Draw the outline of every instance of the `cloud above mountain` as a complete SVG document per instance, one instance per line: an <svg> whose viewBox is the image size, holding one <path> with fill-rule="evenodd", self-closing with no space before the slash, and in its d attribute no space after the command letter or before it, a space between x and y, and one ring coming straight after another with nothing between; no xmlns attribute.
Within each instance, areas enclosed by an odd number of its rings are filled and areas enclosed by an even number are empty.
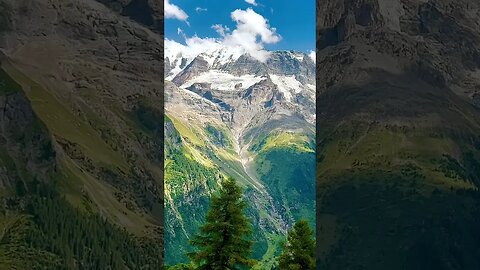
<svg viewBox="0 0 480 270"><path fill-rule="evenodd" d="M231 15L232 20L236 22L236 28L230 33L225 34L223 41L224 44L228 46L240 46L253 57L263 62L268 56L268 52L264 50L264 44L271 44L279 42L281 40L281 36L276 33L276 29L270 26L265 18L261 15L257 13L250 8L243 10L238 9L232 12Z"/></svg>
<svg viewBox="0 0 480 270"><path fill-rule="evenodd" d="M164 3L164 14L165 18L176 19L184 21L187 21L188 17L187 13L180 8L176 5L170 3L169 0L165 0Z"/></svg>
<svg viewBox="0 0 480 270"><path fill-rule="evenodd" d="M280 41L281 37L276 33L276 29L270 26L265 18L261 15L257 13L250 8L246 10L242 10L238 9L231 13L231 18L237 23L237 27L232 33L231 38L237 39L240 37L248 36L250 38L260 36L261 42L266 43L275 43Z"/></svg>
<svg viewBox="0 0 480 270"><path fill-rule="evenodd" d="M308 55L314 63L315 61L316 63L316 53L313 49Z"/></svg>
<svg viewBox="0 0 480 270"><path fill-rule="evenodd" d="M215 30L220 36L225 37L226 33L230 32L230 28L227 27L229 26L224 26L220 24L215 24L214 26L213 24L211 28Z"/></svg>
<svg viewBox="0 0 480 270"><path fill-rule="evenodd" d="M245 10L237 9L231 13L231 18L235 23L235 29L231 30L226 26L219 24L212 25L212 28L219 34L220 38L201 38L197 36L188 37L181 33L185 39L186 49L190 51L200 52L207 51L213 48L224 47L244 53L247 53L256 59L263 62L267 59L270 53L264 49L264 44L273 44L280 41L281 37L277 32L276 28L270 26L267 19L250 8ZM171 40L167 43L171 46L174 45Z"/></svg>

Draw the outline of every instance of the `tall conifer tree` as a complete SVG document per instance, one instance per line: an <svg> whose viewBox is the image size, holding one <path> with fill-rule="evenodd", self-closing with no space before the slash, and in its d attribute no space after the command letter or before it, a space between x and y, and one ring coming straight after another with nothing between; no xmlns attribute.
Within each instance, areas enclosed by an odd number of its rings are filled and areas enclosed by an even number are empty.
<svg viewBox="0 0 480 270"><path fill-rule="evenodd" d="M191 244L197 247L198 251L187 254L196 266L196 269L219 270L236 269L253 266L255 261L249 258L253 241L248 239L251 232L251 227L250 220L245 216L244 212L247 204L242 197L242 189L235 182L235 180L229 178L223 181L219 194L212 195L210 208L207 214L206 223L200 227L200 233L191 240Z"/></svg>
<svg viewBox="0 0 480 270"><path fill-rule="evenodd" d="M309 226L308 222L300 219L288 233L287 242L284 246L284 250L279 258L279 269L284 270L314 270L316 267L316 244L313 230Z"/></svg>

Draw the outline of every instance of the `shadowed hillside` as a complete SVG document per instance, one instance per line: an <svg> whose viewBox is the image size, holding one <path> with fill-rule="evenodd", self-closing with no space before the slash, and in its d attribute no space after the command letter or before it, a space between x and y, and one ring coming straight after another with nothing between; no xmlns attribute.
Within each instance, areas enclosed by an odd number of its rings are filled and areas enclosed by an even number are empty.
<svg viewBox="0 0 480 270"><path fill-rule="evenodd" d="M120 2L126 5L123 10L113 3L90 0L85 1L1 0L0 5L0 151L0 221L1 226L0 269L135 269L157 269L163 262L163 104L162 55L163 38L157 4ZM147 10L152 22L148 22L137 15Z"/></svg>
<svg viewBox="0 0 480 270"><path fill-rule="evenodd" d="M317 1L318 52L317 50L317 216L320 269L479 269L480 235L477 229L480 224L480 197L478 192L480 163L480 108L478 103L480 80L480 50L478 46L480 38L478 4L469 1L354 0L350 1Z"/></svg>

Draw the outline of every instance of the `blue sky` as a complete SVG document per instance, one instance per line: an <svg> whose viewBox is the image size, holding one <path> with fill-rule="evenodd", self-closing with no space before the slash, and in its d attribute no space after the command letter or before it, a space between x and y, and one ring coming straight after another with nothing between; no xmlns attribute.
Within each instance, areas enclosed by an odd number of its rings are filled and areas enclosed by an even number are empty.
<svg viewBox="0 0 480 270"><path fill-rule="evenodd" d="M184 44L185 40L184 36L189 37L197 36L201 38L223 38L212 26L221 25L225 32L231 33L242 23L243 34L247 31L259 31L255 34L259 45L268 50L293 50L302 51L307 53L315 49L315 1L311 0L292 1L280 0L165 0L165 38ZM267 23L265 27L257 29L250 29L262 23L249 23L255 12L265 19ZM242 10L236 13L237 21L232 20L232 13L236 10ZM251 12L244 12L251 8ZM260 20L259 16L255 17Z"/></svg>

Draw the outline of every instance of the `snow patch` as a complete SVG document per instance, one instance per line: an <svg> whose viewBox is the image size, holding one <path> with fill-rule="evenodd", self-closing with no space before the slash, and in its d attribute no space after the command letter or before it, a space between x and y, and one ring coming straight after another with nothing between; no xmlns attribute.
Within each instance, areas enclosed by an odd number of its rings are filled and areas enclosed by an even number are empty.
<svg viewBox="0 0 480 270"><path fill-rule="evenodd" d="M180 88L187 88L196 83L211 83L212 89L219 90L224 90L226 91L235 89L235 85L242 82L242 89L245 89L265 79L265 77L250 75L235 76L226 72L218 70L211 70L201 74L184 83Z"/></svg>
<svg viewBox="0 0 480 270"><path fill-rule="evenodd" d="M215 57L212 55L211 55L205 53L201 53L203 54L198 55L208 63L209 67L212 67L215 61Z"/></svg>
<svg viewBox="0 0 480 270"><path fill-rule="evenodd" d="M166 78L168 80L173 79L177 74L181 72L184 67L191 63L196 56L196 54L189 51L187 47L181 44L171 40L167 39L165 41L165 60L169 59L168 60L173 66ZM186 61L185 66L182 68L180 67L183 59Z"/></svg>
<svg viewBox="0 0 480 270"><path fill-rule="evenodd" d="M181 58L174 59L173 61L169 59L171 64L175 66L170 70L165 79L170 81L187 66L192 60L190 60L183 58L179 57ZM182 67L181 68L182 61L186 61L185 65Z"/></svg>
<svg viewBox="0 0 480 270"><path fill-rule="evenodd" d="M291 53L292 56L296 59L301 62L304 60L304 56L303 54L295 53Z"/></svg>
<svg viewBox="0 0 480 270"><path fill-rule="evenodd" d="M293 96L292 93L298 94L297 93L301 92L301 91L303 87L301 83L297 80L296 79L294 75L289 76L271 75L270 76L270 77L273 83L278 87L279 91L283 93L288 102L292 101Z"/></svg>
<svg viewBox="0 0 480 270"><path fill-rule="evenodd" d="M198 94L193 92L186 89L181 89L183 93L192 97L200 101L202 101L216 108L220 108L221 107L217 104L207 99Z"/></svg>
<svg viewBox="0 0 480 270"><path fill-rule="evenodd" d="M227 64L227 63L236 61L244 52L241 47L231 47L229 48L213 48L202 53L201 56L209 63L210 67L219 67L219 66Z"/></svg>

